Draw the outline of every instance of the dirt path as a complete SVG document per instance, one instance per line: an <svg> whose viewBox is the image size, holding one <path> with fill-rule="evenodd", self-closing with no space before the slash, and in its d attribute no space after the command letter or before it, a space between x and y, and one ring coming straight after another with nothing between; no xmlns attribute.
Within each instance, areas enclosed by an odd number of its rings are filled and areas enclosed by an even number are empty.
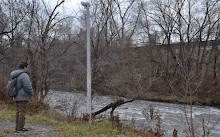
<svg viewBox="0 0 220 137"><path fill-rule="evenodd" d="M52 126L50 125L40 124L36 124L26 123L25 128L29 129L29 131L28 132L20 133L16 133L15 130L15 123L11 121L7 120L0 120L0 137L25 137L23 136L32 137L62 137L59 134L59 132L52 131Z"/></svg>

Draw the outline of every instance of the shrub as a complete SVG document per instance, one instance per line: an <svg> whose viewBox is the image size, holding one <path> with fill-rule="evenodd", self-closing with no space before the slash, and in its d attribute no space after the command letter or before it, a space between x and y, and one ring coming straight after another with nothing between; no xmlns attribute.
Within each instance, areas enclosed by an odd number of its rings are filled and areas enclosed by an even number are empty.
<svg viewBox="0 0 220 137"><path fill-rule="evenodd" d="M0 71L0 101L3 101L7 103L13 103L13 99L9 97L8 96L6 90L8 79L9 78L7 78L3 75L1 74L3 74L1 70Z"/></svg>

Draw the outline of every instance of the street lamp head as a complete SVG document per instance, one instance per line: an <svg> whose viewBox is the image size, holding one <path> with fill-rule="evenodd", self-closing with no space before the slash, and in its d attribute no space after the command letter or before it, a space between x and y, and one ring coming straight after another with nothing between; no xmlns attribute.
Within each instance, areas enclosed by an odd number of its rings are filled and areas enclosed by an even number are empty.
<svg viewBox="0 0 220 137"><path fill-rule="evenodd" d="M85 7L86 8L90 7L90 3L88 2L81 2L81 5Z"/></svg>

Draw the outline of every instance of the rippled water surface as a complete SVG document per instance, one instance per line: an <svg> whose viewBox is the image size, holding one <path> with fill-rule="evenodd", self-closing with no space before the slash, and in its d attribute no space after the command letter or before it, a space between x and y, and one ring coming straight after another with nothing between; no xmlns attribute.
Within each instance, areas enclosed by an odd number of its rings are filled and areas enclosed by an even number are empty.
<svg viewBox="0 0 220 137"><path fill-rule="evenodd" d="M121 121L126 124L132 124L137 127L142 128L149 128L155 126L156 120L150 120L149 117L144 117L143 112L144 108L149 113L149 106L153 106L154 110L158 116L160 114L162 128L164 132L164 137L168 137L172 136L173 128L177 129L179 136L185 136L184 132L187 130L187 125L185 111L188 115L189 107L182 105L177 104L156 102L136 100L130 103L125 104L115 109L115 114L118 114ZM82 113L86 113L86 95L82 93L74 93L66 92L50 91L45 99L46 103L53 107L58 106L56 110L60 113L64 115L71 112L71 109L74 105L77 111L76 115L80 117ZM203 133L202 127L204 118L204 127L208 132L208 128L209 129L212 137L220 137L220 109L212 107L204 106L193 106L193 115L196 133L201 137ZM92 111L94 112L115 101L121 97L101 96L95 95L92 100ZM109 116L109 111L101 113L102 115ZM125 99L127 98L122 98Z"/></svg>

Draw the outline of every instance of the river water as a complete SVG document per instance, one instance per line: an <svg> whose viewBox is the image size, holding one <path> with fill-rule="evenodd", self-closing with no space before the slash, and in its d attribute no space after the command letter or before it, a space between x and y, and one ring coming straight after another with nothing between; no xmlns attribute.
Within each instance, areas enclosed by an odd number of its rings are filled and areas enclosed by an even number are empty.
<svg viewBox="0 0 220 137"><path fill-rule="evenodd" d="M144 129L150 129L150 128L154 129L157 122L157 120L150 120L150 116L144 116L143 111L149 112L149 106L154 109L155 115L160 115L162 129L164 133L164 137L171 137L174 129L178 129L178 135L181 137L186 135L187 127L187 123L186 116L189 116L189 107L185 105L166 103L147 101L137 100L130 103L124 104L119 107L115 109L114 114L118 114L120 119L122 123L127 124L133 125L136 127ZM44 101L52 107L54 107L57 112L64 115L72 113L72 108L76 111L75 115L78 117L82 116L83 113L86 113L86 95L83 93L75 93L54 91L50 91L46 97ZM206 132L210 132L210 137L220 137L220 109L212 107L206 106L193 106L193 116L196 134L197 136L201 136L204 134L203 125L204 120L204 128ZM119 99L127 99L119 97L111 96L103 96L95 95L92 100L92 113L115 101ZM101 114L108 117L110 110Z"/></svg>

